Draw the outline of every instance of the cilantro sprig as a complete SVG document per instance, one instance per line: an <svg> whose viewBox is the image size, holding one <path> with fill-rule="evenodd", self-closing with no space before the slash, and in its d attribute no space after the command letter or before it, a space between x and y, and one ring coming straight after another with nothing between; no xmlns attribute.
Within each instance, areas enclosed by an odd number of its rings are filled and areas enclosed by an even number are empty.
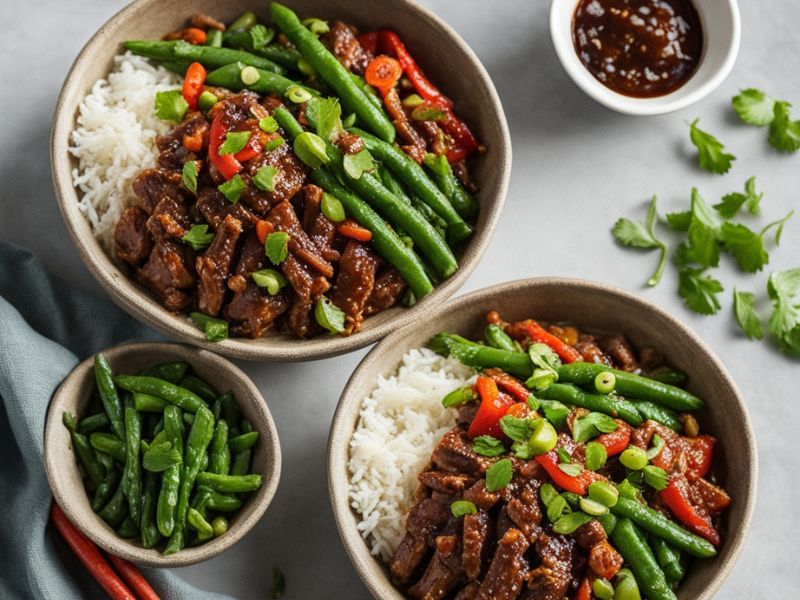
<svg viewBox="0 0 800 600"><path fill-rule="evenodd" d="M690 140L694 144L698 151L699 166L704 169L713 173L722 174L726 173L731 169L732 162L737 158L733 155L725 152L725 147L717 138L696 126L700 119L695 119L690 125Z"/></svg>
<svg viewBox="0 0 800 600"><path fill-rule="evenodd" d="M790 112L791 103L787 101L774 99L758 89L749 88L742 91L732 99L733 108L744 123L759 126L768 126L768 142L776 150L786 153L794 153L800 149L800 120L792 120Z"/></svg>
<svg viewBox="0 0 800 600"><path fill-rule="evenodd" d="M649 204L646 218L644 223L632 221L626 218L620 218L613 227L613 233L618 242L625 246L640 248L649 250L654 249L660 249L660 258L656 270L648 280L647 285L651 287L656 286L659 282L666 264L667 246L656 237L654 229L658 217L656 196L654 195Z"/></svg>

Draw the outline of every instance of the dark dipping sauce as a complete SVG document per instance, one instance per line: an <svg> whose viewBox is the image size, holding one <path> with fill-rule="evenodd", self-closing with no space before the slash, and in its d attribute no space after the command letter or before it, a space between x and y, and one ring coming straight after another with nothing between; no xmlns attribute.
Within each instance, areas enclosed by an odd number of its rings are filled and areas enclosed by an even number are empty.
<svg viewBox="0 0 800 600"><path fill-rule="evenodd" d="M692 75L699 63L703 47L703 32L698 14L689 0L580 0L574 14L572 26L574 46L581 61L596 79L615 92L634 97L652 97L665 95L682 86Z"/></svg>

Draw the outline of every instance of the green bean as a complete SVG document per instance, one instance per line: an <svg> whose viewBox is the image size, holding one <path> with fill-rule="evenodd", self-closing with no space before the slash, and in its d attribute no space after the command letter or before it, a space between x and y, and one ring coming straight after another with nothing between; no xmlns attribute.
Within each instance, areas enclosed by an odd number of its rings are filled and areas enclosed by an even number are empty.
<svg viewBox="0 0 800 600"><path fill-rule="evenodd" d="M606 534L606 536L610 536L616 526L618 519L610 512L608 512L603 515L594 518L601 524Z"/></svg>
<svg viewBox="0 0 800 600"><path fill-rule="evenodd" d="M65 426L69 430L73 448L92 485L94 490L103 483L105 473L99 463L89 440L85 435L78 433L77 428L77 418L72 414L65 411L62 415L62 421Z"/></svg>
<svg viewBox="0 0 800 600"><path fill-rule="evenodd" d="M121 472L116 468L109 471L106 475L102 483L96 489L92 502L92 509L96 512L100 511L109 501L118 487L121 479Z"/></svg>
<svg viewBox="0 0 800 600"><path fill-rule="evenodd" d="M617 417L636 427L642 423L642 418L634 404L625 399L609 395L589 394L584 392L574 385L555 383L538 392L538 397L550 400L556 400L564 403Z"/></svg>
<svg viewBox="0 0 800 600"><path fill-rule="evenodd" d="M140 451L141 439L141 415L135 410L132 400L126 401L124 412L126 432L125 440L126 456L122 479L123 490L127 498L129 514L136 525L140 525L142 502L141 488L142 484Z"/></svg>
<svg viewBox="0 0 800 600"><path fill-rule="evenodd" d="M642 503L621 496L616 505L610 510L619 517L624 517L629 519L637 525L651 534L669 542L672 546L693 556L701 558L707 558L715 556L717 552L713 545L706 540L684 529L659 512Z"/></svg>
<svg viewBox="0 0 800 600"><path fill-rule="evenodd" d="M425 217L442 237L447 237L447 225L443 219L433 211L430 206L416 198L409 197L402 185L397 179L391 170L380 164L378 169L381 181L387 189L400 199L410 204Z"/></svg>
<svg viewBox="0 0 800 600"><path fill-rule="evenodd" d="M149 394L139 393L133 393L133 400L135 409L140 412L162 412L168 403L164 400L155 396Z"/></svg>
<svg viewBox="0 0 800 600"><path fill-rule="evenodd" d="M254 12L250 11L245 11L230 24L227 29L230 30L248 30L252 27L257 24L258 20Z"/></svg>
<svg viewBox="0 0 800 600"><path fill-rule="evenodd" d="M347 70L332 53L318 40L316 36L303 25L295 13L286 6L273 2L269 8L273 22L279 27L318 74L321 79L336 92L346 110L356 114L360 122L382 139L391 143L395 136L395 128L383 112L375 106L352 79Z"/></svg>
<svg viewBox="0 0 800 600"><path fill-rule="evenodd" d="M664 572L666 579L669 584L677 584L684 578L686 571L686 560L683 554L679 551L660 538L655 536L651 536L650 543L657 561Z"/></svg>
<svg viewBox="0 0 800 600"><path fill-rule="evenodd" d="M646 597L650 600L676 600L676 597L668 585L665 577L643 535L629 519L624 518L619 521L611 535L615 547L620 553L628 564L633 572L639 585L643 588Z"/></svg>
<svg viewBox="0 0 800 600"><path fill-rule="evenodd" d="M190 373L182 378L178 385L194 393L208 403L213 402L218 396L217 392L205 381L193 374Z"/></svg>
<svg viewBox="0 0 800 600"><path fill-rule="evenodd" d="M253 451L248 449L238 453L233 456L230 472L231 475L246 475L250 470L250 464Z"/></svg>
<svg viewBox="0 0 800 600"><path fill-rule="evenodd" d="M87 435L91 433L102 429L108 426L110 422L108 416L105 412L101 412L88 416L81 420L77 430L82 434Z"/></svg>
<svg viewBox="0 0 800 600"><path fill-rule="evenodd" d="M231 452L238 452L252 448L259 438L259 434L256 430L248 433L244 433L229 440L229 445Z"/></svg>
<svg viewBox="0 0 800 600"><path fill-rule="evenodd" d="M174 74L184 77L189 67L190 63L175 61L161 61L160 63L162 67Z"/></svg>
<svg viewBox="0 0 800 600"><path fill-rule="evenodd" d="M444 356L453 356L465 365L477 368L484 368L495 367L500 368L513 375L524 378L529 377L533 368L529 356L523 352L513 352L483 345L452 334L440 333L433 337L428 343L429 348Z"/></svg>
<svg viewBox="0 0 800 600"><path fill-rule="evenodd" d="M116 532L121 538L128 539L134 538L139 532L139 529L136 524L133 520L129 513L123 520L119 527L116 530Z"/></svg>
<svg viewBox="0 0 800 600"><path fill-rule="evenodd" d="M183 415L183 419L186 424L190 426L193 425L195 415L192 413L184 413Z"/></svg>
<svg viewBox="0 0 800 600"><path fill-rule="evenodd" d="M223 492L247 492L256 490L260 488L263 482L262 476L257 474L237 475L224 475L207 472L202 472L197 475L197 483L200 485L205 485L216 491Z"/></svg>
<svg viewBox="0 0 800 600"><path fill-rule="evenodd" d="M112 430L120 440L125 438L125 430L123 416L123 407L115 385L113 373L108 363L103 355L99 353L95 355L95 365L94 369L96 382L105 411L109 418Z"/></svg>
<svg viewBox="0 0 800 600"><path fill-rule="evenodd" d="M680 371L674 370L667 367L660 367L646 374L645 377L667 384L675 386L682 386L686 381L687 377L685 373Z"/></svg>
<svg viewBox="0 0 800 600"><path fill-rule="evenodd" d="M503 350L514 352L522 352L522 348L518 342L510 337L498 324L491 323L486 326L484 334L486 341L491 346Z"/></svg>
<svg viewBox="0 0 800 600"><path fill-rule="evenodd" d="M233 512L237 510L241 507L241 500L235 496L209 489L205 506L211 510L221 512Z"/></svg>
<svg viewBox="0 0 800 600"><path fill-rule="evenodd" d="M368 84L366 82L364 78L356 73L350 72L350 76L353 81L366 96L368 100L374 104L381 112L385 113L382 100L377 94L374 88Z"/></svg>
<svg viewBox="0 0 800 600"><path fill-rule="evenodd" d="M127 514L127 506L123 486L124 483L120 477L120 482L112 496L103 508L97 514L112 527L117 527L123 520Z"/></svg>
<svg viewBox="0 0 800 600"><path fill-rule="evenodd" d="M431 169L432 178L436 183L440 190L450 201L453 207L464 219L473 220L477 215L479 209L479 205L475 199L461 184L455 176L449 163L443 156L439 166L444 170L440 173Z"/></svg>
<svg viewBox="0 0 800 600"><path fill-rule="evenodd" d="M163 41L131 40L124 43L125 48L136 54L163 61L194 62L199 62L208 68L216 68L237 62L283 75L287 72L285 68L267 59L242 50L194 45L183 40L173 41Z"/></svg>
<svg viewBox="0 0 800 600"><path fill-rule="evenodd" d="M145 548L152 548L156 546L160 540L160 534L156 522L156 505L158 489L158 474L152 472L146 471L144 475L144 480L142 493L141 512L141 522L140 529L142 546Z"/></svg>
<svg viewBox="0 0 800 600"><path fill-rule="evenodd" d="M430 179L422 168L400 149L377 138L359 129L351 128L350 131L361 136L371 154L382 162L398 176L409 188L416 195L444 220L448 228L448 241L452 244L456 244L466 239L472 235L473 231L455 209L449 200Z"/></svg>
<svg viewBox="0 0 800 600"><path fill-rule="evenodd" d="M157 504L156 520L159 531L166 537L172 534L175 523L175 510L178 500L182 463L172 466L163 473L162 482ZM168 405L164 412L164 429L168 441L183 455L183 428L182 412L180 408L174 405Z"/></svg>
<svg viewBox="0 0 800 600"><path fill-rule="evenodd" d="M343 156L340 150L328 143L328 155L333 157L332 164L339 178L364 199L396 228L402 228L413 240L415 245L430 262L437 274L443 278L451 276L458 268L458 264L452 252L445 241L428 221L413 207L401 201L384 187L377 177L369 173L364 173L357 179L351 178L346 173L343 164Z"/></svg>
<svg viewBox="0 0 800 600"><path fill-rule="evenodd" d="M189 364L183 361L177 361L158 364L150 367L141 373L144 376L154 377L159 378L174 384L177 384L189 370Z"/></svg>
<svg viewBox="0 0 800 600"><path fill-rule="evenodd" d="M260 77L253 84L246 84L242 81L241 72L246 65L240 62L236 62L218 68L208 73L206 80L206 84L222 87L236 91L247 89L262 94L278 94L283 96L290 87L298 85L313 95L319 96L319 92L295 82L281 75L261 69L256 69Z"/></svg>
<svg viewBox="0 0 800 600"><path fill-rule="evenodd" d="M213 520L211 524L213 532L214 537L218 537L222 535L227 532L229 526L228 521L224 516L218 514Z"/></svg>
<svg viewBox="0 0 800 600"><path fill-rule="evenodd" d="M163 412L151 415L150 422L148 428L148 437L152 439L159 435L163 430Z"/></svg>
<svg viewBox="0 0 800 600"><path fill-rule="evenodd" d="M239 422L241 418L240 411L232 392L229 391L219 397L219 401L221 405L221 413L228 426L229 436L234 428L238 430Z"/></svg>
<svg viewBox="0 0 800 600"><path fill-rule="evenodd" d="M676 412L652 402L642 400L628 399L635 407L644 420L653 420L662 424L678 432L682 432L682 425Z"/></svg>
<svg viewBox="0 0 800 600"><path fill-rule="evenodd" d="M174 404L191 413L195 413L201 407L205 408L206 404L200 397L190 391L163 380L145 376L119 375L114 378L115 383L121 388L134 393L146 393L160 398Z"/></svg>
<svg viewBox="0 0 800 600"><path fill-rule="evenodd" d="M124 463L126 460L126 447L124 442L115 435L109 433L95 432L90 435L89 439L92 446L95 450L108 454L118 461Z"/></svg>
<svg viewBox="0 0 800 600"><path fill-rule="evenodd" d="M623 395L653 402L676 411L688 411L703 408L703 401L696 396L680 388L651 379L616 369L600 364L579 362L564 364L558 370L559 380L584 385L591 385L598 374L609 371L615 375L616 379L615 390Z"/></svg>
<svg viewBox="0 0 800 600"><path fill-rule="evenodd" d="M214 432L214 422L213 415L208 408L202 406L197 410L195 419L186 441L184 452L184 460L181 472L178 500L176 507L175 526L165 549L164 554L174 554L186 545L185 526L189 504L189 497Z"/></svg>
<svg viewBox="0 0 800 600"><path fill-rule="evenodd" d="M212 440L209 452L210 457L209 462L209 470L214 473L223 474L228 474L230 469L231 453L232 448L229 446L228 431L228 426L227 422L223 420L219 420L216 425L213 439Z"/></svg>
<svg viewBox="0 0 800 600"><path fill-rule="evenodd" d="M95 456L97 457L97 461L100 465L106 475L113 470L116 470L117 466L113 457L103 452L95 451Z"/></svg>
<svg viewBox="0 0 800 600"><path fill-rule="evenodd" d="M222 46L223 40L223 32L217 29L211 29L207 31L207 35L205 45L208 46L218 48Z"/></svg>
<svg viewBox="0 0 800 600"><path fill-rule="evenodd" d="M187 518L188 524L196 530L198 534L198 541L204 541L213 537L213 530L211 526L199 511L193 508L189 508L188 511Z"/></svg>

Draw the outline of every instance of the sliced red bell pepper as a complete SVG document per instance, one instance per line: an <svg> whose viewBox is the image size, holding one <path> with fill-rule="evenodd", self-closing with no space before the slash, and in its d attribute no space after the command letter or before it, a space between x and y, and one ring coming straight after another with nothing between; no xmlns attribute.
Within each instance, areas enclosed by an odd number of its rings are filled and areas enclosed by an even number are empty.
<svg viewBox="0 0 800 600"><path fill-rule="evenodd" d="M582 581L577 591L575 596L575 600L591 600L591 590L590 586L589 579L585 577Z"/></svg>
<svg viewBox="0 0 800 600"><path fill-rule="evenodd" d="M683 438L689 444L687 475L693 479L701 478L708 474L711 467L714 446L717 440L714 437L707 435L700 435L694 438Z"/></svg>
<svg viewBox="0 0 800 600"><path fill-rule="evenodd" d="M497 383L498 387L515 398L519 402L526 402L531 393L525 385L514 377L497 368L491 368L483 370L483 375L491 378Z"/></svg>
<svg viewBox="0 0 800 600"><path fill-rule="evenodd" d="M528 413L528 406L526 402L516 402L509 407L506 412L506 415L510 415L519 418L525 417Z"/></svg>
<svg viewBox="0 0 800 600"><path fill-rule="evenodd" d="M456 144L456 146L448 151L448 161L451 163L457 162L479 148L479 142L466 124L455 116L450 108L445 111L445 117L438 122L442 129L451 136Z"/></svg>
<svg viewBox="0 0 800 600"><path fill-rule="evenodd" d="M203 91L203 87L206 79L206 70L200 62L195 62L190 64L186 71L182 88L182 95L189 105L192 110L196 110L198 105L198 100Z"/></svg>
<svg viewBox="0 0 800 600"><path fill-rule="evenodd" d="M500 419L506 414L509 408L514 402L510 397L500 393L494 380L488 377L479 376L476 383L476 387L481 400L480 406L467 432L468 436L472 438L487 435L498 438L503 438L503 433L499 424Z"/></svg>
<svg viewBox="0 0 800 600"><path fill-rule="evenodd" d="M209 135L209 142L208 155L211 162L225 179L229 180L243 168L240 162L232 155L227 154L223 155L219 155L219 147L224 142L228 129L222 120L222 112L217 114L212 122Z"/></svg>
<svg viewBox="0 0 800 600"><path fill-rule="evenodd" d="M619 419L614 419L618 426L615 431L599 435L594 441L602 444L605 448L608 457L614 456L623 452L629 445L631 436L632 428L625 422Z"/></svg>
<svg viewBox="0 0 800 600"><path fill-rule="evenodd" d="M377 52L378 44L378 32L370 32L359 35L357 38L359 43L365 51L374 56Z"/></svg>
<svg viewBox="0 0 800 600"><path fill-rule="evenodd" d="M539 323L531 319L528 319L509 326L509 333L520 330L529 337L532 342L543 343L547 345L566 363L581 361L583 356L573 347L567 344L561 339L545 330Z"/></svg>
<svg viewBox="0 0 800 600"><path fill-rule="evenodd" d="M241 162L245 162L254 158L261 154L263 147L261 140L261 135L257 132L251 132L251 135L247 143L243 149L234 155L237 161Z"/></svg>
<svg viewBox="0 0 800 600"><path fill-rule="evenodd" d="M713 526L709 517L699 513L695 507L690 502L686 488L686 481L681 477L673 477L665 489L659 492L660 498L679 521L692 531L704 538L717 547L721 541L718 533Z"/></svg>
<svg viewBox="0 0 800 600"><path fill-rule="evenodd" d="M535 457L535 459L546 471L555 485L566 491L581 495L585 495L588 491L588 487L592 482L605 479L604 477L594 472L585 469L577 476L573 476L569 475L560 469L558 456L555 450Z"/></svg>

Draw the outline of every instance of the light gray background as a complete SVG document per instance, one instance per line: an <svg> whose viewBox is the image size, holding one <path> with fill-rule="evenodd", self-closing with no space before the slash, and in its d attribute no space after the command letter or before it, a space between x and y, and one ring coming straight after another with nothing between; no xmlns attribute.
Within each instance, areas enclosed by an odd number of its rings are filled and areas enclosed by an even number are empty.
<svg viewBox="0 0 800 600"><path fill-rule="evenodd" d="M749 405L760 451L759 502L745 549L719 598L792 598L800 594L795 539L800 499L800 455L796 443L800 367L766 343L750 342L738 332L730 310L733 285L764 294L768 271L800 266L800 213L786 226L782 248L776 250L765 273L743 277L726 258L717 274L726 287L721 314L701 318L684 308L676 294L677 272L669 267L658 289L642 287L657 260L655 255L619 249L608 232L617 216L643 217L646 200L657 192L662 212L686 208L691 187L696 185L710 202L741 188L745 179L755 174L764 193L763 222L800 207L800 155L781 156L766 145L766 131L740 125L730 109L730 99L739 88L755 86L796 103L800 118L800 4L796 0L744 1L742 6L743 38L738 64L726 82L706 100L679 113L655 118L632 118L613 113L584 96L562 70L551 45L548 28L548 3L543 0L430 0L424 1L464 37L485 64L503 100L513 139L514 166L507 206L488 252L463 291L527 276L562 275L598 280L636 291L682 318L712 346L735 377ZM274 503L253 533L222 557L181 571L180 575L205 588L244 598L268 598L272 565L280 566L287 578L287 599L368 598L339 542L327 497L325 453L329 423L341 388L365 352L309 364L270 365L242 364L266 396L279 429L283 450L283 477ZM2 98L0 160L0 237L32 248L52 272L81 287L103 293L81 263L66 234L53 196L48 157L50 122L57 94L73 58L90 35L125 3L120 0L3 2ZM719 136L739 159L724 178L698 171L688 139L688 121L700 116L703 127Z"/></svg>

